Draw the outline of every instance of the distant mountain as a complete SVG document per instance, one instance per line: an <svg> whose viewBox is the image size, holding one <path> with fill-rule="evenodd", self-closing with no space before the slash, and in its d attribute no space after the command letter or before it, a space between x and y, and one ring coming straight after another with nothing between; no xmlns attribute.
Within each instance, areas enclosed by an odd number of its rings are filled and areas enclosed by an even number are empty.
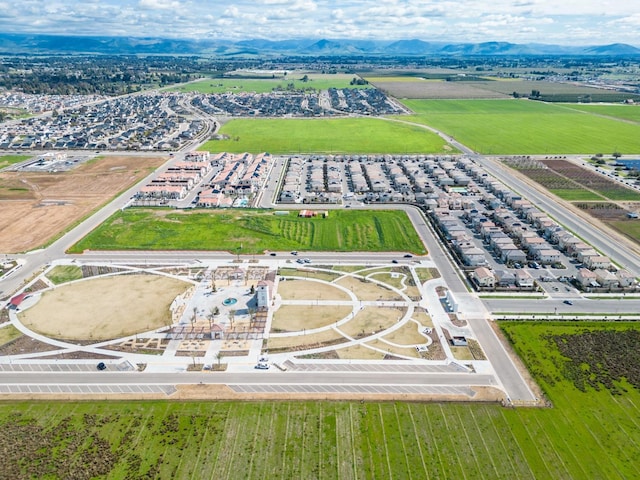
<svg viewBox="0 0 640 480"><path fill-rule="evenodd" d="M280 40L250 39L238 41L211 39L181 39L121 37L19 34L0 34L0 54L181 54L231 56L247 55L251 56L270 55L348 56L353 55L378 56L427 56L431 55L470 56L570 55L601 56L640 56L640 48L625 44L616 44L597 46L567 46L540 44L517 44L505 42L462 43L428 42L416 39L393 41L322 39L296 39Z"/></svg>

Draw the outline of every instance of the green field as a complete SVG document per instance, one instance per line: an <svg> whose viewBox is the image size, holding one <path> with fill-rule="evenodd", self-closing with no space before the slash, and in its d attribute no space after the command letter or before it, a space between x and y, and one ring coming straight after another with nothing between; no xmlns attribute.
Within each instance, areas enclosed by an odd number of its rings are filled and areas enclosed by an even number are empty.
<svg viewBox="0 0 640 480"><path fill-rule="evenodd" d="M640 106L636 105L622 105L588 104L564 104L564 106L570 109L577 110L589 113L611 117L632 121L640 124Z"/></svg>
<svg viewBox="0 0 640 480"><path fill-rule="evenodd" d="M313 89L318 90L325 90L329 88L371 88L367 85L349 85L355 75L343 74L315 74L300 72L290 72L285 76L279 75L273 78L268 77L262 78L209 78L171 88L167 91L210 93L240 93L245 92L268 93L278 89L287 90L292 83L297 90ZM308 78L306 82L301 80L306 74Z"/></svg>
<svg viewBox="0 0 640 480"><path fill-rule="evenodd" d="M438 153L451 151L441 138L421 127L371 118L343 118L339 119L244 119L232 120L221 128L220 134L226 135L229 139L208 141L201 149L214 152L251 153L268 152L273 154L320 153L356 153L360 154L391 153Z"/></svg>
<svg viewBox="0 0 640 480"><path fill-rule="evenodd" d="M403 103L413 110L417 115L402 118L429 125L445 132L472 149L485 154L587 154L618 151L624 154L640 152L640 125L608 118L571 111L567 107L526 100L404 100Z"/></svg>
<svg viewBox="0 0 640 480"><path fill-rule="evenodd" d="M4 168L8 166L31 158L31 155L2 155L0 158L0 169Z"/></svg>
<svg viewBox="0 0 640 480"><path fill-rule="evenodd" d="M58 265L49 271L45 276L53 283L58 285L72 281L82 279L83 277L82 269L76 265Z"/></svg>
<svg viewBox="0 0 640 480"><path fill-rule="evenodd" d="M425 252L424 247L405 212L395 210L391 211L331 211L328 218L300 219L295 211L286 216L275 215L269 210L197 210L186 213L173 210L130 208L115 214L72 248L71 252L79 253L86 249L95 250L125 250L130 249L153 250L218 250L244 254L261 253L265 251L311 250L316 251L405 251L419 254Z"/></svg>
<svg viewBox="0 0 640 480"><path fill-rule="evenodd" d="M505 408L495 404L336 402L41 402L7 402L0 404L0 448L3 452L0 478L164 478L187 479L214 478L229 479L316 478L367 479L378 478L415 479L627 479L638 478L640 447L640 392L624 381L598 390L579 382L584 369L587 383L592 376L609 382L597 363L604 363L614 370L632 348L625 368L635 368L638 354L631 344L639 336L637 324L542 324L517 322L504 324L504 328L553 403L553 408ZM559 354L558 345L572 353L586 356L584 365ZM599 349L598 339L604 344L595 360L589 349Z"/></svg>

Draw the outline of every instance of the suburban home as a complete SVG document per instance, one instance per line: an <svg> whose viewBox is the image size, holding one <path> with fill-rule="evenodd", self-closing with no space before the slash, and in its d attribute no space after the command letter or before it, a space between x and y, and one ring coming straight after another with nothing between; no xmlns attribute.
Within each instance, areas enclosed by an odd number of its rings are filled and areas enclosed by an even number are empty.
<svg viewBox="0 0 640 480"><path fill-rule="evenodd" d="M496 270L495 273L496 279L498 286L505 287L515 286L516 281L516 277L512 272L504 270Z"/></svg>
<svg viewBox="0 0 640 480"><path fill-rule="evenodd" d="M483 267L477 267L471 274L471 279L480 287L495 288L495 276L489 268Z"/></svg>
<svg viewBox="0 0 640 480"><path fill-rule="evenodd" d="M633 275L626 270L620 269L615 272L620 287L628 287L634 285L635 279Z"/></svg>
<svg viewBox="0 0 640 480"><path fill-rule="evenodd" d="M609 258L605 256L601 256L591 256L586 258L584 263L588 268L593 269L608 269L611 265Z"/></svg>
<svg viewBox="0 0 640 480"><path fill-rule="evenodd" d="M516 278L515 282L518 287L525 289L530 289L534 288L535 284L534 278L525 270L518 270L514 273Z"/></svg>
<svg viewBox="0 0 640 480"><path fill-rule="evenodd" d="M576 279L579 284L584 288L593 287L598 287L597 279L596 274L592 271L586 268L580 268L577 273Z"/></svg>
<svg viewBox="0 0 640 480"><path fill-rule="evenodd" d="M592 272L596 275L596 280L602 287L607 288L614 287L618 286L618 279L614 273L604 269L600 268L596 269Z"/></svg>

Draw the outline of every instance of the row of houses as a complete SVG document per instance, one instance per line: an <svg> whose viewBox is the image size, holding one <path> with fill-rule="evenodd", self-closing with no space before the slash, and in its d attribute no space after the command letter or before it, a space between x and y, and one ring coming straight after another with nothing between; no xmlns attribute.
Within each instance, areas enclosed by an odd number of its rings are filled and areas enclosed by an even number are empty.
<svg viewBox="0 0 640 480"><path fill-rule="evenodd" d="M113 98L82 105L56 109L53 115L33 117L16 122L0 125L0 148L37 149L149 150L178 148L204 128L204 124L200 119L188 120L183 116L175 114L173 108L178 109L177 98L168 94L155 93Z"/></svg>
<svg viewBox="0 0 640 480"><path fill-rule="evenodd" d="M535 287L535 280L526 270L517 270L513 272L508 270L492 270L486 267L478 267L470 272L469 277L478 289L490 289L503 288L507 289L516 287L521 290L533 290Z"/></svg>
<svg viewBox="0 0 640 480"><path fill-rule="evenodd" d="M145 186L141 188L136 196L137 200L159 200L163 201L174 200L181 200L194 188L198 185L201 181L212 169L212 165L209 160L209 152L191 152L185 155L185 160L173 163L166 171L158 175L154 178Z"/></svg>
<svg viewBox="0 0 640 480"><path fill-rule="evenodd" d="M223 152L211 158L211 162L217 166L219 170L206 187L199 195L197 205L204 208L221 207L230 207L238 204L237 199L248 199L260 189L265 182L272 163L272 158L267 152L255 155L249 153L235 154Z"/></svg>

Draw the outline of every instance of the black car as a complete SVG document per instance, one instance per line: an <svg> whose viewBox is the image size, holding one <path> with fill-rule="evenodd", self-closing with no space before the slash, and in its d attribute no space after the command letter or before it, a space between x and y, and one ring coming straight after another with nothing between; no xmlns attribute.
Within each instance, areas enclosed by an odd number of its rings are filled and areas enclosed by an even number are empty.
<svg viewBox="0 0 640 480"><path fill-rule="evenodd" d="M105 370L107 368L105 363L103 362L99 362L97 365L97 369L101 371Z"/></svg>
<svg viewBox="0 0 640 480"><path fill-rule="evenodd" d="M405 253L404 258L412 258L412 255L410 254L406 254Z"/></svg>

